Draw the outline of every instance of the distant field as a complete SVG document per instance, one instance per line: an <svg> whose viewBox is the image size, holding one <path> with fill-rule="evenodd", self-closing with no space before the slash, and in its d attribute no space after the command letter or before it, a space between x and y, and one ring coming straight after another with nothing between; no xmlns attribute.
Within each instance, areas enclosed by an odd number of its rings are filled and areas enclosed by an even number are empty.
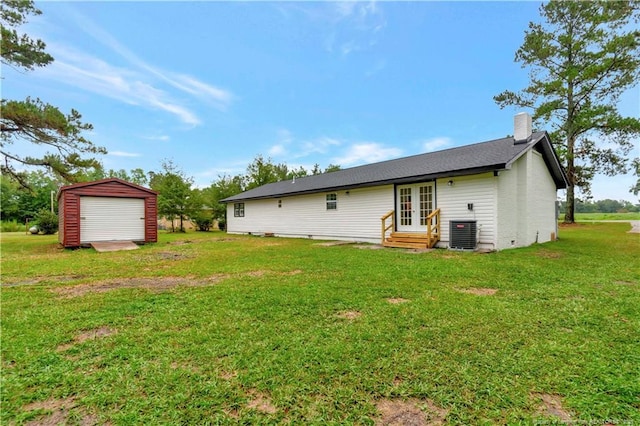
<svg viewBox="0 0 640 426"><path fill-rule="evenodd" d="M384 424L400 419L409 424L559 424L640 424L640 266L640 237L625 223L578 224L560 227L560 241L488 254L438 250L420 253L398 249L375 249L369 245L322 245L312 240L233 236L221 233L160 234L160 241L131 252L97 253L91 249L61 250L55 237L2 233L1 424L304 424Z"/></svg>
<svg viewBox="0 0 640 426"><path fill-rule="evenodd" d="M588 221L607 220L640 220L640 213L576 213L576 221L583 221L590 220Z"/></svg>

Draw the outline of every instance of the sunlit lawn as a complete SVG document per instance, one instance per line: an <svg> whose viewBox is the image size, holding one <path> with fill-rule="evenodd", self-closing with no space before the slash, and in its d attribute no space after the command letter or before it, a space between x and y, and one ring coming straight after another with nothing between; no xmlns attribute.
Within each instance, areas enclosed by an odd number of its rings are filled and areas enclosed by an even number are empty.
<svg viewBox="0 0 640 426"><path fill-rule="evenodd" d="M311 240L228 236L222 233L160 234L160 242L129 252L97 253L91 249L63 250L57 246L56 237L2 234L2 423L26 423L33 420L87 424L246 424L263 423L320 424L371 424L382 419L381 401L402 401L416 405L426 419L443 418L449 424L508 423L557 420L565 416L592 424L640 422L640 234L628 234L629 224L574 225L561 230L559 242L488 254L445 251L415 253L394 249L372 250L351 245L323 246ZM557 416L549 408L549 399L559 404Z"/></svg>
<svg viewBox="0 0 640 426"><path fill-rule="evenodd" d="M629 212L627 213L576 213L575 216L576 221L588 221L611 220L640 220L640 213L636 212ZM563 216L561 214L561 219Z"/></svg>

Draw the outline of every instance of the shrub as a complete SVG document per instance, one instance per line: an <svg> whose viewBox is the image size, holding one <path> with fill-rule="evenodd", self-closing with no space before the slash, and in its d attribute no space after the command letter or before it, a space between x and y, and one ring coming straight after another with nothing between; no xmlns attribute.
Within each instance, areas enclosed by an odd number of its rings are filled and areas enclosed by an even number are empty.
<svg viewBox="0 0 640 426"><path fill-rule="evenodd" d="M54 234L58 229L58 216L46 209L42 209L36 214L34 222L36 223L40 231L46 235Z"/></svg>
<svg viewBox="0 0 640 426"><path fill-rule="evenodd" d="M24 232L25 230L25 224L21 223L19 223L15 220L11 220L13 221L3 221L1 225L1 232L17 232L21 231Z"/></svg>
<svg viewBox="0 0 640 426"><path fill-rule="evenodd" d="M213 219L210 213L202 212L197 212L190 217L191 221L196 227L198 231L209 231L213 224Z"/></svg>
<svg viewBox="0 0 640 426"><path fill-rule="evenodd" d="M221 231L225 231L226 227L226 223L225 219L219 219L218 222L218 229Z"/></svg>

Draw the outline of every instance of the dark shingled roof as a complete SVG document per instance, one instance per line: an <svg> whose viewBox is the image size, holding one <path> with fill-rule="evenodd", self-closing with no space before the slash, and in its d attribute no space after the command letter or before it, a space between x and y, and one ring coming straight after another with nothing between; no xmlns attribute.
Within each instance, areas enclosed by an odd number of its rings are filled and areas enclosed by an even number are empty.
<svg viewBox="0 0 640 426"><path fill-rule="evenodd" d="M264 185L224 199L222 202L228 202L279 197L320 192L328 192L359 187L367 187L395 183L407 183L423 181L439 178L474 174L488 171L509 169L513 163L528 150L536 148L543 156L558 189L567 187L566 175L559 162L546 132L535 132L527 140L515 141L512 137L494 140L440 151L422 154L360 166L323 174L304 177Z"/></svg>

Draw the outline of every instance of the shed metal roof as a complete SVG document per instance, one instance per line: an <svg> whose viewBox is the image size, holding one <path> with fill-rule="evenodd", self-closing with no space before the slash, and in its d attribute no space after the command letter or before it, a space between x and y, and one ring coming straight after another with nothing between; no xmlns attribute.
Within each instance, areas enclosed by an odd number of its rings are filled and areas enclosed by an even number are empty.
<svg viewBox="0 0 640 426"><path fill-rule="evenodd" d="M535 132L527 140L517 141L510 137L444 150L401 158L350 168L328 173L287 180L264 185L227 198L220 201L229 202L256 199L272 198L320 192L328 192L359 187L367 187L395 183L408 183L429 180L444 177L450 177L480 173L488 171L509 169L514 162L530 149L536 149L542 154L558 189L567 187L567 177L560 164L546 132Z"/></svg>
<svg viewBox="0 0 640 426"><path fill-rule="evenodd" d="M116 183L124 185L141 191L146 192L157 195L157 192L139 185L129 182L119 178L107 178L99 180L88 182L82 182L64 186L59 188L58 195L58 199L62 192L88 187L94 186L98 186L107 184L112 183Z"/></svg>

